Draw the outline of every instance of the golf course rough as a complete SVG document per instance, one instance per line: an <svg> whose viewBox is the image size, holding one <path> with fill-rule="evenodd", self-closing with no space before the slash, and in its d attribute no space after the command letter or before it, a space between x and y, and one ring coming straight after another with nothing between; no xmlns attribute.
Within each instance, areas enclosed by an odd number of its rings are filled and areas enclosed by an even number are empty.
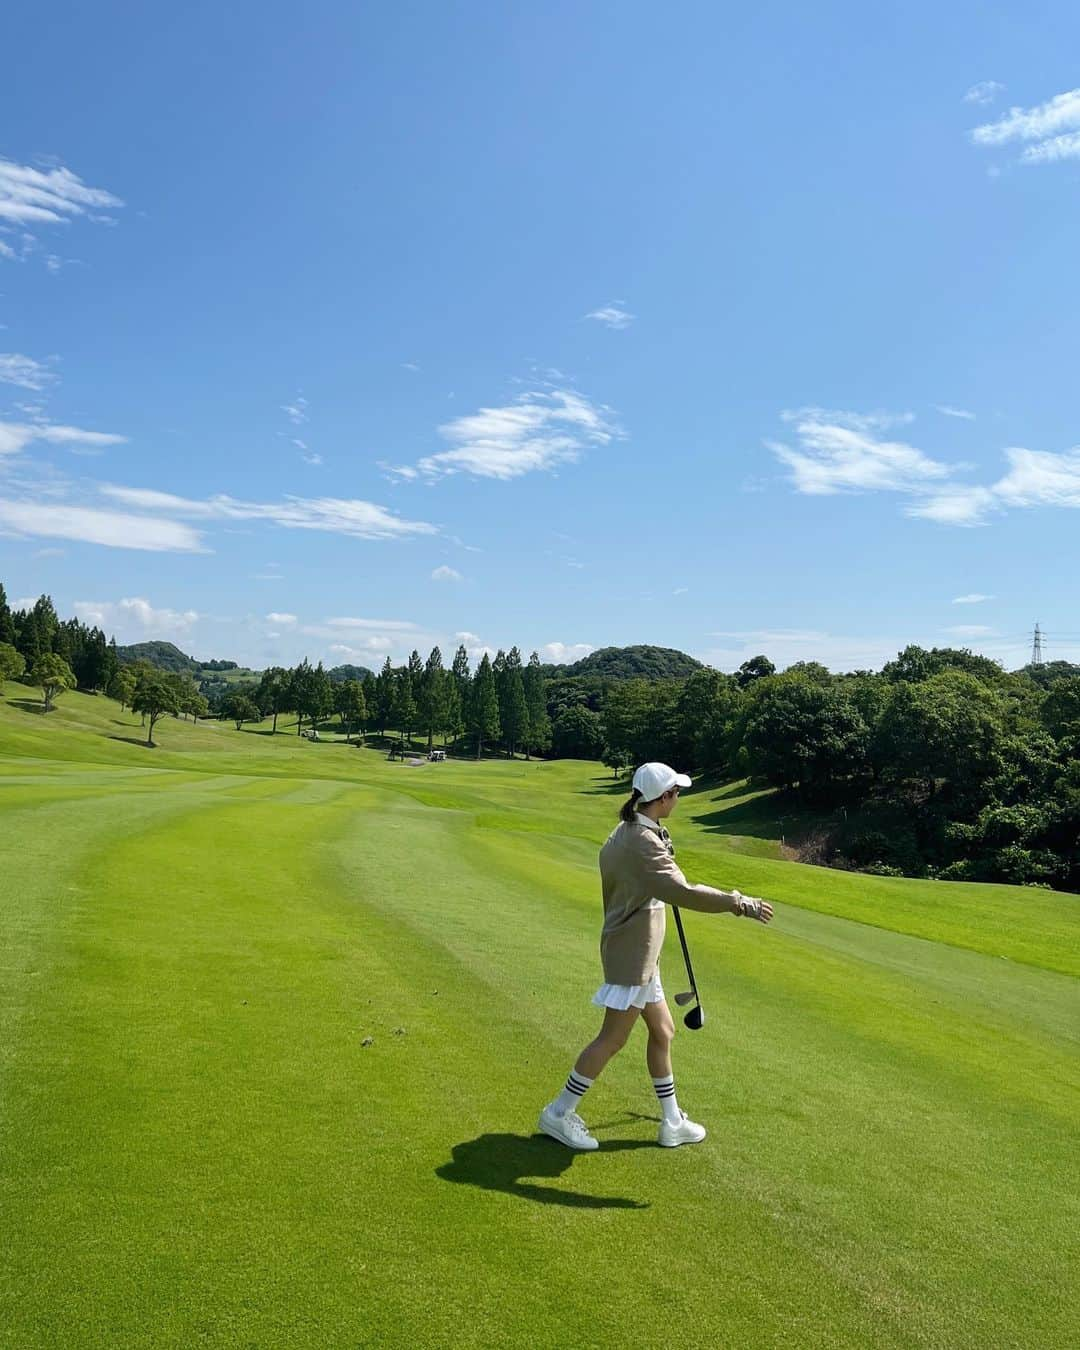
<svg viewBox="0 0 1080 1350"><path fill-rule="evenodd" d="M655 1145L658 1115L639 1030L586 1096L581 1110L602 1148L579 1156L534 1133L537 1115L596 1028L600 903L596 855L626 790L596 763L502 761L389 764L382 753L248 727L163 719L148 750L137 718L109 699L68 692L47 717L29 706L24 685L4 685L0 708L0 1347L583 1346L1074 1347L1080 1220L1080 899L1040 890L876 878L785 862L763 797L756 827L739 788L693 790L669 823L690 878L766 896L777 909L769 928L721 917L685 915L707 1027L675 1038L674 1061L679 1103L710 1132L702 1145L665 1151ZM673 929L661 966L672 993L683 977ZM738 834L725 834L724 811L740 805Z"/></svg>

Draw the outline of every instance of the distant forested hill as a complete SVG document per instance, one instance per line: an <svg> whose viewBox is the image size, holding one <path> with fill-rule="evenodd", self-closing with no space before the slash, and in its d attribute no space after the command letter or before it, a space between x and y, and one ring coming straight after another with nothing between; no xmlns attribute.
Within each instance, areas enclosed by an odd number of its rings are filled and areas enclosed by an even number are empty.
<svg viewBox="0 0 1080 1350"><path fill-rule="evenodd" d="M327 673L331 683L341 683L347 680L355 680L361 682L369 676L373 677L374 673L366 668L351 664L343 664L330 669Z"/></svg>
<svg viewBox="0 0 1080 1350"><path fill-rule="evenodd" d="M597 675L617 679L684 679L704 668L701 662L681 651L650 645L636 645L625 647L610 647L599 649L572 665L557 668L561 674L572 677Z"/></svg>
<svg viewBox="0 0 1080 1350"><path fill-rule="evenodd" d="M158 668L177 673L189 673L194 674L200 670L200 663L183 653L173 643L157 640L117 647L117 655L121 665L129 665L139 661L145 661Z"/></svg>
<svg viewBox="0 0 1080 1350"><path fill-rule="evenodd" d="M124 646L118 646L116 650L120 665L129 665L142 661L166 671L213 679L226 684L236 679L252 677L258 673L238 666L235 661L219 659L200 661L184 653L171 642L155 640Z"/></svg>

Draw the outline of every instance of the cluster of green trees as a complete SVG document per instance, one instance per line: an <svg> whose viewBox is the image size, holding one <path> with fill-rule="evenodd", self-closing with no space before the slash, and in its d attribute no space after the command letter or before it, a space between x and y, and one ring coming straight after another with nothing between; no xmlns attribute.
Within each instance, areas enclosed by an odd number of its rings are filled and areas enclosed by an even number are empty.
<svg viewBox="0 0 1080 1350"><path fill-rule="evenodd" d="M53 698L64 688L78 687L88 690L104 690L118 668L116 647L97 626L88 627L76 619L61 622L50 597L43 595L29 608L14 610L10 607L4 587L0 584L0 667L7 679L28 678L33 685L44 688L41 679L48 679L51 692L46 695L46 705L51 708Z"/></svg>
<svg viewBox="0 0 1080 1350"><path fill-rule="evenodd" d="M1080 891L1080 668L1064 662L1008 673L1000 664L970 651L909 646L880 671L835 675L816 662L799 662L779 674L764 656L747 663L733 676L705 669L680 682L623 681L607 689L600 712L579 711L605 761L616 770L654 758L721 777L746 777L788 791L799 804L834 814L836 823L819 843L819 861L889 874L1048 885Z"/></svg>
<svg viewBox="0 0 1080 1350"><path fill-rule="evenodd" d="M491 659L485 654L473 673L465 647L460 645L449 668L445 668L440 648L434 647L425 662L414 649L405 665L395 668L388 657L378 675L334 680L323 667L304 660L296 668L270 667L258 682L238 683L225 696L221 710L238 724L271 716L275 733L279 714L295 713L297 734L307 725L315 728L336 713L348 740L357 729L363 737L373 730L383 737L392 731L405 743L417 735L425 737L430 751L437 735L457 749L465 741L478 757L486 750L502 749L508 754L546 754L552 747L552 730L545 700L543 670L536 652L525 666L516 647Z"/></svg>
<svg viewBox="0 0 1080 1350"><path fill-rule="evenodd" d="M185 718L190 715L194 721L209 714L209 705L190 674L164 670L141 661L120 667L110 684L106 692L120 702L122 710L128 707L140 714L147 731L146 745L153 746L153 731L159 720L167 714Z"/></svg>

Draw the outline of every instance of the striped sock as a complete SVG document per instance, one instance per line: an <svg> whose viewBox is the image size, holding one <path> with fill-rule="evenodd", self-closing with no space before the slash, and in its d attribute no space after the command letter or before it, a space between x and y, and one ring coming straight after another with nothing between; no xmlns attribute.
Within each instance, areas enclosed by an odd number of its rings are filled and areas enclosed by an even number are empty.
<svg viewBox="0 0 1080 1350"><path fill-rule="evenodd" d="M663 1112L665 1121L671 1124L677 1124L681 1119L681 1113L677 1103L673 1075L668 1075L663 1077L653 1077L652 1082Z"/></svg>
<svg viewBox="0 0 1080 1350"><path fill-rule="evenodd" d="M561 1116L572 1110L576 1110L576 1105L595 1079L587 1077L572 1069L568 1077L565 1087L552 1104L552 1110L555 1115Z"/></svg>

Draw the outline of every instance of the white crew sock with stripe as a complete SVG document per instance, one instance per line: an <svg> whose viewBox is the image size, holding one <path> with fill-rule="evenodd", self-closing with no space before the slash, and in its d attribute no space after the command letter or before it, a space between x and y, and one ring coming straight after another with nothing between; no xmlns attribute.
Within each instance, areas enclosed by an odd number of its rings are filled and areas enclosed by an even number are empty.
<svg viewBox="0 0 1080 1350"><path fill-rule="evenodd" d="M565 1087L557 1098L553 1101L551 1109L555 1115L561 1116L572 1110L576 1110L577 1103L592 1084L594 1079L587 1077L572 1069L568 1077Z"/></svg>
<svg viewBox="0 0 1080 1350"><path fill-rule="evenodd" d="M670 1124L678 1124L681 1120L681 1112L676 1099L673 1074L662 1077L653 1077L652 1082L666 1122Z"/></svg>

